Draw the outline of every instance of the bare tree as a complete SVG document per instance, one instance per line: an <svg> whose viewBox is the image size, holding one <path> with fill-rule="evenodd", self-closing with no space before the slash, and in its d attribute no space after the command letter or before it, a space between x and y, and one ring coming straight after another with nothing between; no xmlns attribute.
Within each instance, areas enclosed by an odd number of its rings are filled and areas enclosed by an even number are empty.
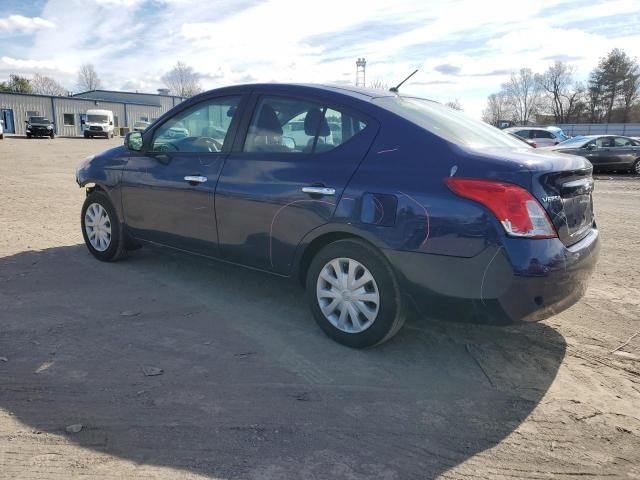
<svg viewBox="0 0 640 480"><path fill-rule="evenodd" d="M455 100L447 102L445 105L450 108L459 111L463 111L463 109L462 105L458 99L455 99Z"/></svg>
<svg viewBox="0 0 640 480"><path fill-rule="evenodd" d="M509 81L502 86L510 104L513 107L517 121L522 124L528 123L538 109L540 101L540 88L531 69L523 68L516 73L512 73Z"/></svg>
<svg viewBox="0 0 640 480"><path fill-rule="evenodd" d="M389 90L389 88L388 84L378 79L375 80L369 84L369 88L375 89L388 90Z"/></svg>
<svg viewBox="0 0 640 480"><path fill-rule="evenodd" d="M540 88L545 94L545 96L556 123L564 123L567 121L566 116L566 111L571 93L570 89L573 79L574 67L560 61L557 61L549 67L545 73L535 76L537 82Z"/></svg>
<svg viewBox="0 0 640 480"><path fill-rule="evenodd" d="M498 93L490 94L487 101L487 106L483 111L482 116L482 120L494 126L499 126L499 122L505 120L513 120L513 109L512 109L505 93L503 91Z"/></svg>
<svg viewBox="0 0 640 480"><path fill-rule="evenodd" d="M172 93L175 95L183 97L190 97L202 91L202 88L199 81L199 75L195 72L193 68L182 62L178 61L171 71L162 76L162 80Z"/></svg>
<svg viewBox="0 0 640 480"><path fill-rule="evenodd" d="M30 81L33 92L38 94L58 96L65 96L67 93L66 89L60 84L56 81L50 77L42 75L36 73Z"/></svg>
<svg viewBox="0 0 640 480"><path fill-rule="evenodd" d="M101 85L101 82L95 69L92 64L83 64L80 68L78 73L78 77L77 84L79 89L83 91L89 91L98 89Z"/></svg>

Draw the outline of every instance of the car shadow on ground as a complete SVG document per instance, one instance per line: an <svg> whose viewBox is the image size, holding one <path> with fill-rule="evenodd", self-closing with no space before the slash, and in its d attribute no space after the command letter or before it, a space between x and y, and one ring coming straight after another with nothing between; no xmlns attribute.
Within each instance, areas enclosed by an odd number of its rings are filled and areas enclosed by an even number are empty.
<svg viewBox="0 0 640 480"><path fill-rule="evenodd" d="M323 336L306 307L301 288L286 280L224 264L144 249L115 264L101 263L90 257L83 245L20 253L0 259L0 302L3 306L0 354L10 361L0 364L0 406L30 429L62 436L83 447L149 465L167 466L222 478L431 478L504 440L521 424L545 395L565 355L566 344L561 335L543 323L503 328L438 322L410 321L394 340L378 348L361 351L344 348ZM80 433L65 433L66 425L83 423ZM161 375L147 376L144 372L147 366L163 370Z"/></svg>

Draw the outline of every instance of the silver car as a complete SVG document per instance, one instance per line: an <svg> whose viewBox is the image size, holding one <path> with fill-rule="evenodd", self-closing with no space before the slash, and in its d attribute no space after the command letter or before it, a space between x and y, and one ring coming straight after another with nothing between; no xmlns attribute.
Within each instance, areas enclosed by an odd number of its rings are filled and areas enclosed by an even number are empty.
<svg viewBox="0 0 640 480"><path fill-rule="evenodd" d="M554 146L570 138L558 127L532 127L522 126L520 127L511 127L503 130L506 132L514 134L524 139L533 141L535 143L535 147L543 147Z"/></svg>

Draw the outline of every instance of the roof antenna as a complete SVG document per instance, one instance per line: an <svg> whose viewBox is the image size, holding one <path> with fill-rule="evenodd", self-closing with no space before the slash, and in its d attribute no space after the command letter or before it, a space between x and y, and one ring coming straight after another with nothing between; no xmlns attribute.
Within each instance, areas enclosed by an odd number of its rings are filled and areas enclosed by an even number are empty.
<svg viewBox="0 0 640 480"><path fill-rule="evenodd" d="M418 69L416 69L408 76L396 86L389 89L390 92L398 93L400 87L416 73L418 72Z"/></svg>

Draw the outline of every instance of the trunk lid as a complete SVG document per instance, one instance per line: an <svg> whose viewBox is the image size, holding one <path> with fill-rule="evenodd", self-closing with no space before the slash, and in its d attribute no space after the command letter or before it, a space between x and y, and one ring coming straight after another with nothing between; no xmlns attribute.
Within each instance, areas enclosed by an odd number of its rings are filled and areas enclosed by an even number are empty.
<svg viewBox="0 0 640 480"><path fill-rule="evenodd" d="M587 165L580 168L573 168L536 175L540 188L534 188L534 193L551 218L560 239L567 246L574 244L586 236L592 227L594 222L592 195L594 183L592 176L592 166L586 161Z"/></svg>
<svg viewBox="0 0 640 480"><path fill-rule="evenodd" d="M547 213L555 228L561 241L567 246L577 243L588 234L594 223L592 195L594 185L592 175L593 165L582 156L558 153L551 150L528 149L486 150L482 153L485 161L491 158L491 175L485 169L484 176L518 184L528 190L540 203Z"/></svg>

